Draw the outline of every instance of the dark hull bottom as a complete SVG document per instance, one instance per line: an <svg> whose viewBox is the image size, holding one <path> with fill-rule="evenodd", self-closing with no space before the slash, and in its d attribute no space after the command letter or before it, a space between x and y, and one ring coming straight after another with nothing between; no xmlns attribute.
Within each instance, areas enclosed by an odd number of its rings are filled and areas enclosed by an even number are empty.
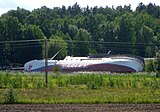
<svg viewBox="0 0 160 112"><path fill-rule="evenodd" d="M129 67L123 66L112 64L94 64L96 65L91 65L84 67L67 67L59 70L62 72L71 72L86 71L99 71L114 72L124 73L131 72L135 72L137 71ZM43 72L45 71L45 67L41 68L39 68L32 71L38 71ZM48 66L48 71L54 71L54 66Z"/></svg>
<svg viewBox="0 0 160 112"><path fill-rule="evenodd" d="M84 71L100 71L115 72L121 72L119 73L125 72L123 73L127 72L125 73L130 72L135 72L137 71L129 67L119 65L111 64L97 64L95 65L90 65L86 67L82 68L77 68L71 67L73 68L66 68L61 70L64 71L69 72Z"/></svg>

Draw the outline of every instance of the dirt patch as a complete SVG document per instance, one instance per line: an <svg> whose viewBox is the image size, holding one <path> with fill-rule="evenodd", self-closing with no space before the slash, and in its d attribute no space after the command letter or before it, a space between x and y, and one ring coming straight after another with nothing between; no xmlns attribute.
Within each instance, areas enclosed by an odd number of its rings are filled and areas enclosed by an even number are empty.
<svg viewBox="0 0 160 112"><path fill-rule="evenodd" d="M117 112L123 111L134 112L132 111L141 112L147 112L145 111L152 112L160 112L160 104L10 104L6 105L0 105L0 112L54 112L52 111L57 112L104 112L108 111Z"/></svg>

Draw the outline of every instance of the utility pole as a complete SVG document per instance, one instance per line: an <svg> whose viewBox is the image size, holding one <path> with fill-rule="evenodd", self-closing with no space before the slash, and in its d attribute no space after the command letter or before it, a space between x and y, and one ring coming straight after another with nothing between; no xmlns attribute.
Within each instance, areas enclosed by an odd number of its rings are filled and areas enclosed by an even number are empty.
<svg viewBox="0 0 160 112"><path fill-rule="evenodd" d="M46 37L45 42L45 82L47 88L48 86L48 41Z"/></svg>

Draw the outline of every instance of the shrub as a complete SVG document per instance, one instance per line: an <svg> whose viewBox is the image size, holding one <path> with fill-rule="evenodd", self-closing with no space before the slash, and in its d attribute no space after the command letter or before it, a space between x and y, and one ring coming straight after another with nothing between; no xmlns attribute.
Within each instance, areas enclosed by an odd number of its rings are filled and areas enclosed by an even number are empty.
<svg viewBox="0 0 160 112"><path fill-rule="evenodd" d="M114 87L114 83L115 84L112 78L109 77L108 80L108 84L110 87Z"/></svg>
<svg viewBox="0 0 160 112"><path fill-rule="evenodd" d="M159 77L160 75L160 49L156 54L155 62L156 64L156 76Z"/></svg>
<svg viewBox="0 0 160 112"><path fill-rule="evenodd" d="M0 72L0 87L3 88L7 88L9 85L10 80L11 76L9 73L10 72Z"/></svg>
<svg viewBox="0 0 160 112"><path fill-rule="evenodd" d="M16 75L12 77L11 76L10 85L14 88L21 88L22 86L22 76L20 75Z"/></svg>
<svg viewBox="0 0 160 112"><path fill-rule="evenodd" d="M56 73L60 72L61 70L60 66L56 65L56 67L55 65L53 71Z"/></svg>
<svg viewBox="0 0 160 112"><path fill-rule="evenodd" d="M6 91L4 95L4 103L7 104L12 104L17 102L16 99L16 95L13 89L14 88L10 88L7 90Z"/></svg>
<svg viewBox="0 0 160 112"><path fill-rule="evenodd" d="M92 82L87 83L87 88L90 89L97 89L98 88L96 83L94 82L96 81L92 81Z"/></svg>
<svg viewBox="0 0 160 112"><path fill-rule="evenodd" d="M154 60L148 60L147 64L146 62L146 67L145 68L147 72L155 72L156 70L156 68Z"/></svg>

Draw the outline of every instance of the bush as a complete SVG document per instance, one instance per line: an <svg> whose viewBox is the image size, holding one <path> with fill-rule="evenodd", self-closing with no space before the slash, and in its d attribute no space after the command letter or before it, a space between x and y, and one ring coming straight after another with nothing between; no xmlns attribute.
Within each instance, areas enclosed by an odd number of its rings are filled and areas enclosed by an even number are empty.
<svg viewBox="0 0 160 112"><path fill-rule="evenodd" d="M87 84L87 88L90 89L97 89L98 87L95 81L93 81L88 83Z"/></svg>
<svg viewBox="0 0 160 112"><path fill-rule="evenodd" d="M156 68L154 60L148 60L146 64L145 70L148 72L155 72L156 70Z"/></svg>
<svg viewBox="0 0 160 112"><path fill-rule="evenodd" d="M17 102L16 99L16 95L13 89L14 88L11 88L7 90L6 91L4 95L4 103L7 104L13 104Z"/></svg>
<svg viewBox="0 0 160 112"><path fill-rule="evenodd" d="M20 75L16 75L10 78L10 85L14 88L21 88L22 86L22 76Z"/></svg>
<svg viewBox="0 0 160 112"><path fill-rule="evenodd" d="M155 62L156 66L156 76L159 77L160 75L160 49L156 54Z"/></svg>
<svg viewBox="0 0 160 112"><path fill-rule="evenodd" d="M0 72L0 88L7 88L9 85L11 76L9 72Z"/></svg>
<svg viewBox="0 0 160 112"><path fill-rule="evenodd" d="M56 65L56 67L55 65L53 71L56 73L60 72L61 70L60 66Z"/></svg>
<svg viewBox="0 0 160 112"><path fill-rule="evenodd" d="M160 77L160 71L157 71L156 73L156 77Z"/></svg>

